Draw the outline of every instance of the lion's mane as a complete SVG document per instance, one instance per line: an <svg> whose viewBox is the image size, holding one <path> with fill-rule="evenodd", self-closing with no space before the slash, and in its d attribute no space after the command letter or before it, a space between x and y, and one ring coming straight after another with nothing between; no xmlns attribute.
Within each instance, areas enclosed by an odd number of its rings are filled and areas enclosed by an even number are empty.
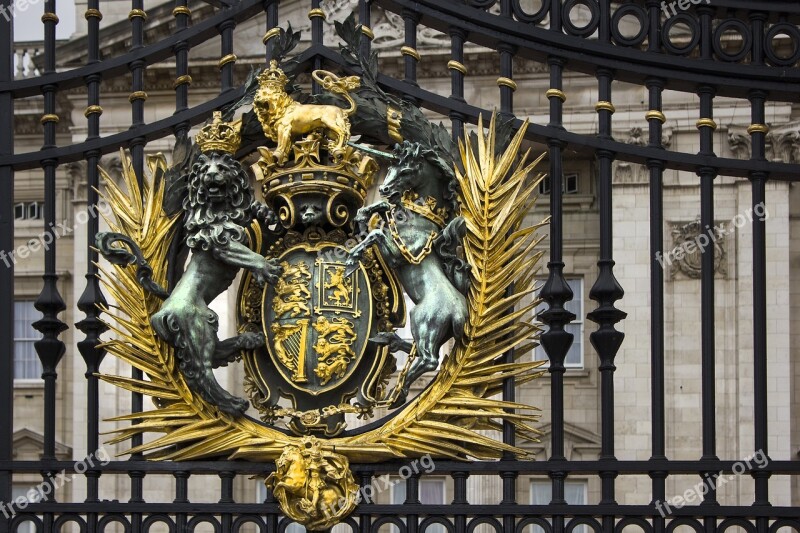
<svg viewBox="0 0 800 533"><path fill-rule="evenodd" d="M240 162L228 154L213 152L209 154L200 154L195 162L189 175L188 192L182 205L186 213L184 225L188 235L186 242L189 248L207 251L215 247L227 247L232 240L244 243L246 236L244 228L252 222L254 197L247 174ZM203 182L203 176L213 164L226 176L226 194L224 203L210 201L207 195L206 186Z"/></svg>

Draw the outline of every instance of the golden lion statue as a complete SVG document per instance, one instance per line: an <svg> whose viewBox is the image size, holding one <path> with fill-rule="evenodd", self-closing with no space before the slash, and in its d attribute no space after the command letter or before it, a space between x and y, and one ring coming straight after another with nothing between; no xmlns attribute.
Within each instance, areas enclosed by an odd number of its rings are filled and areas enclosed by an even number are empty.
<svg viewBox="0 0 800 533"><path fill-rule="evenodd" d="M327 71L317 70L312 73L312 77L326 90L341 95L351 105L346 109L333 105L301 104L295 101L286 93L285 88L288 79L282 70L277 67L277 63L274 59L270 64L270 68L259 75L259 87L254 98L253 107L266 137L276 142L277 146L273 154L278 164L284 164L288 156L289 148L296 137L321 130L329 140L328 148L335 157L343 155L345 151L345 145L350 136L350 123L349 118L357 109L356 103L348 93L360 86L360 79L356 76L341 78Z"/></svg>

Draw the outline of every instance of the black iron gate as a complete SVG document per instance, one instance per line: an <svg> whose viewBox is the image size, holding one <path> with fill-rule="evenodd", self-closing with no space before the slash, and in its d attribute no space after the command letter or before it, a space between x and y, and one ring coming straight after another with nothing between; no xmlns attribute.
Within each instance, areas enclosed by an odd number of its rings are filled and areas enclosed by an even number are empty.
<svg viewBox="0 0 800 533"><path fill-rule="evenodd" d="M448 505L420 504L420 474L407 478L404 505L363 502L346 524L354 531L375 531L388 524L412 533L437 525L449 531L470 532L481 526L511 532L534 526L559 533L587 525L596 531L621 531L630 525L655 533L683 527L708 532L736 528L767 533L785 527L800 531L800 512L795 508L770 505L769 479L800 474L799 462L775 460L746 473L754 478L756 500L739 505L719 505L716 488L706 491L701 503L660 513L655 503L667 501L667 477L691 474L713 486L714 477L734 472L735 461L718 459L715 429L715 328L715 300L714 253L701 254L702 457L678 462L666 456L664 313L664 269L656 258L664 253L663 176L667 168L698 175L702 226L714 226L714 182L720 176L748 178L752 184L752 206L764 205L767 182L800 180L800 165L770 161L765 157L769 130L764 110L768 102L797 103L800 96L800 6L796 2L725 0L690 2L580 0L525 2L518 0L360 0L357 16L365 28L362 47L370 49L370 13L374 5L400 15L404 21L403 78L380 77L383 87L449 118L456 137L484 111L465 100L465 46L473 43L497 51L499 112L514 116L514 93L532 90L514 82L515 57L544 63L549 71L549 123L530 125L527 138L547 146L550 176L562 176L565 149L595 158L600 244L598 276L589 294L598 306L586 316L598 326L591 336L601 377L601 449L598 461L569 461L565 455L564 384L565 358L573 338L564 327L576 318L564 305L573 297L563 273L563 182L551 179L549 275L541 293L549 306L539 317L550 328L541 336L550 364L552 424L549 461L436 462L436 474L449 476L454 498ZM131 0L129 51L103 60L100 48L101 1L88 0L85 64L64 70L56 67L56 0L44 1L44 51L37 60L39 75L15 80L11 0L2 0L0 18L0 250L14 250L14 173L38 168L44 184L44 228L52 232L56 222L56 172L60 165L86 160L89 208L97 205L98 161L102 155L128 147L139 177L143 173L146 143L187 130L242 95L234 82L236 26L254 17L265 21L265 32L282 21L279 1L245 0L202 7L205 18L193 20L189 0L175 0L173 34L151 44L144 44L146 17L143 0ZM91 466L74 483L86 483L86 501L58 502L52 498L0 516L0 532L15 531L30 519L43 531L58 531L69 523L83 531L145 531L158 522L172 531L190 531L203 522L216 531L281 531L287 527L275 502L249 503L234 500L234 477L262 473L265 466L233 461L154 463L134 458ZM626 462L615 458L614 361L624 335L615 328L627 315L614 305L624 294L614 276L611 171L616 160L645 165L649 174L651 459ZM12 476L28 472L49 478L74 464L56 459L58 365L66 349L59 335L72 325L59 320L66 304L59 291L55 238L43 259L44 285L35 306L43 316L34 326L44 337L36 343L44 379L44 435L42 461L13 460L13 320L15 281L13 266L0 269L0 502L12 502ZM753 450L768 452L767 238L765 221L755 219L753 231ZM95 346L104 330L97 307L104 302L93 263L98 257L91 247L98 227L96 218L88 226L86 288L77 306L85 316L75 326L86 337L77 344L86 363L87 421L84 436L88 450L98 449L98 367L105 353ZM716 157L714 103L716 96L749 100L751 155L749 161ZM668 89L696 95L699 154L664 150L662 95ZM417 82L417 29L420 24L450 36L450 97L422 89ZM612 139L613 85L618 81L647 88L648 143L626 144ZM582 135L563 124L565 72L577 72L597 79L597 135ZM200 105L190 106L190 49L220 35L220 96ZM147 67L172 58L174 62L175 114L153 122L145 122ZM56 146L58 94L78 88L86 90L87 140L68 146ZM43 98L43 149L21 153L14 148L15 106L28 97ZM101 138L102 83L129 78L131 123ZM303 68L347 69L346 62L323 42L323 13L319 0L310 0L312 44L297 57ZM567 505L564 484L574 474L601 479L601 500L583 505ZM550 505L530 505L517 501L517 477L534 474L553 483ZM653 479L650 505L617 504L614 489L633 474ZM470 504L466 482L476 476L499 478L503 490L495 505ZM173 476L176 488L173 502L145 502L142 491L147 477L157 474ZM220 486L218 503L191 503L187 491L192 480L211 478ZM130 484L128 501L106 500L98 489L99 476L118 476ZM378 476L399 471L403 464L353 465L363 487ZM723 37L738 34L739 49L730 49ZM514 382L508 381L503 399L514 400ZM580 25L572 15L578 8L588 15ZM133 394L132 408L141 410L141 396ZM639 31L622 31L623 18ZM504 435L506 443L515 439L511 428Z"/></svg>

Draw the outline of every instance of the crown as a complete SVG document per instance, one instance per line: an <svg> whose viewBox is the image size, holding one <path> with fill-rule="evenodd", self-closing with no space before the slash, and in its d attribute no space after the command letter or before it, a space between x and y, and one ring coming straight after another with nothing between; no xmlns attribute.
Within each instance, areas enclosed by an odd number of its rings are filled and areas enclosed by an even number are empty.
<svg viewBox="0 0 800 533"><path fill-rule="evenodd" d="M259 85L262 87L270 85L277 86L284 88L288 82L288 78L283 71L279 68L276 60L271 60L270 64L270 68L262 72L258 77Z"/></svg>
<svg viewBox="0 0 800 533"><path fill-rule="evenodd" d="M222 121L222 113L216 110L213 114L212 123L203 127L196 137L196 142L199 146L202 152L217 151L226 152L232 154L237 151L241 142L241 136L239 130L240 126L240 122L227 123Z"/></svg>

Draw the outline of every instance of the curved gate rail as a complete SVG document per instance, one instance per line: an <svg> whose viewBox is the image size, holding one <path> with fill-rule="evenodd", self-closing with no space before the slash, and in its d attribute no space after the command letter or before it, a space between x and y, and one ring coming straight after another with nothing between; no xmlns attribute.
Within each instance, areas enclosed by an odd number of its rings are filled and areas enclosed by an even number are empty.
<svg viewBox="0 0 800 533"><path fill-rule="evenodd" d="M501 74L497 81L500 112L514 116L513 93L527 90L514 81L514 57L527 58L546 64L550 73L549 124L529 126L527 137L548 147L550 175L561 176L565 148L596 158L600 237L599 275L589 295L598 305L587 317L599 326L590 338L600 358L602 447L599 461L568 461L564 452L564 360L573 338L564 327L576 318L564 306L573 297L563 275L563 193L561 180L551 180L550 274L541 293L549 306L539 317L550 327L541 340L550 361L552 414L551 460L536 463L509 459L496 463L436 462L436 473L450 475L455 489L452 505L419 505L419 475L406 480L406 506L362 504L348 523L353 531L375 531L385 523L413 533L437 524L449 531L470 532L482 525L498 531L521 531L531 525L559 533L584 525L596 531L619 531L631 524L656 533L684 526L699 531L723 531L734 526L749 531L770 532L786 526L800 531L800 513L794 508L770 506L769 477L800 474L800 462L774 461L752 472L756 497L752 505L718 506L716 490L707 491L701 506L679 508L662 518L653 502L664 501L667 476L689 474L706 480L734 471L734 462L718 460L715 431L714 254L703 253L701 280L702 433L703 455L698 461L671 461L665 456L664 319L663 268L655 258L663 252L663 176L666 168L690 171L699 177L702 226L714 224L714 179L719 176L747 177L751 182L753 207L766 202L765 185L769 180L799 181L800 165L767 161L766 103L797 102L800 95L800 4L772 1L716 0L696 6L696 17L675 11L663 21L669 2L654 0L614 3L607 0L543 0L533 13L519 0L359 0L358 19L369 28L371 3L401 15L404 21L404 78L379 77L384 87L450 118L455 136L485 111L465 101L464 44L475 43L496 51ZM14 80L12 18L0 16L0 250L14 249L14 172L41 167L45 189L44 231L54 232L57 167L86 159L89 190L98 185L98 158L122 147L130 148L138 175L142 173L147 142L186 131L241 95L234 85L234 38L236 25L254 17L266 18L266 30L279 24L278 1L240 0L191 25L189 0L175 0L173 35L156 43L144 45L144 0L131 0L129 51L116 57L101 60L99 28L100 0L87 0L88 35L85 66L57 71L55 31L57 20L55 0L44 1L45 50L36 77ZM272 499L263 504L236 503L233 497L233 477L264 472L264 466L238 462L150 463L135 457L86 471L87 501L34 503L11 519L0 516L0 532L15 531L24 520L33 520L42 531L58 530L70 522L85 532L120 526L126 531L145 531L158 522L174 531L190 531L203 522L217 531L237 531L251 523L259 531L281 531L287 527ZM614 454L614 359L624 337L615 327L627 315L614 304L624 293L613 275L612 222L612 164L619 159L647 166L650 192L652 453L649 461L618 461ZM11 433L13 418L13 268L0 269L0 387L0 502L10 502L12 473L40 473L46 479L74 464L55 460L57 366L66 349L59 336L68 326L57 317L66 306L58 290L55 238L44 260L44 285L36 306L43 316L35 325L44 338L35 345L45 373L44 450L42 462L13 461ZM766 224L753 220L753 325L755 450L767 451ZM76 326L86 336L78 345L87 367L88 419L85 438L90 451L98 448L98 382L94 376L105 353L95 345L104 330L96 306L104 302L96 277L96 253L90 248L97 230L96 218L88 227L86 288L77 306L86 315ZM714 154L714 98L720 96L748 99L751 112L751 159L722 159ZM699 154L667 151L662 144L662 95L666 88L698 95ZM416 31L420 24L448 34L451 41L451 95L447 97L424 90L417 83ZM649 145L639 147L612 139L613 84L617 80L647 88ZM588 136L569 131L563 123L565 70L596 77L598 134ZM220 95L201 105L189 108L189 49L220 35ZM175 61L175 115L146 124L144 74L148 66L173 57ZM58 93L78 87L86 88L87 140L70 146L56 146ZM131 127L100 138L101 82L130 75ZM43 98L43 148L38 152L14 153L14 103L31 95ZM298 57L304 69L347 67L340 56L323 45L322 19L311 15L312 45ZM652 503L648 505L618 505L615 501L615 479L642 473L652 477ZM523 505L516 501L516 478L524 474L546 474L552 479L552 505ZM602 479L602 499L597 505L566 506L565 479L578 473ZM497 505L469 505L467 495L468 476L500 476L503 500ZM173 504L143 501L144 477L155 474L174 475L177 490ZM195 504L187 499L189 478L199 476L218 477L222 497L217 504ZM99 475L129 476L131 497L127 502L100 502ZM401 464L353 465L364 487L384 473L397 472ZM579 27L570 15L577 8L588 10L588 23ZM741 50L731 50L722 41L732 31L740 37ZM638 20L638 34L628 34L620 28L624 18ZM788 54L781 54L773 45L779 36L789 40ZM507 382L503 398L514 400L514 382ZM678 40L672 30L683 23L689 31ZM97 193L89 192L88 207L97 204ZM141 409L141 396L133 395L133 409ZM309 9L318 10L321 0L311 0ZM370 49L368 28L361 46ZM513 442L513 432L507 427L505 441ZM13 0L0 0L7 10Z"/></svg>

